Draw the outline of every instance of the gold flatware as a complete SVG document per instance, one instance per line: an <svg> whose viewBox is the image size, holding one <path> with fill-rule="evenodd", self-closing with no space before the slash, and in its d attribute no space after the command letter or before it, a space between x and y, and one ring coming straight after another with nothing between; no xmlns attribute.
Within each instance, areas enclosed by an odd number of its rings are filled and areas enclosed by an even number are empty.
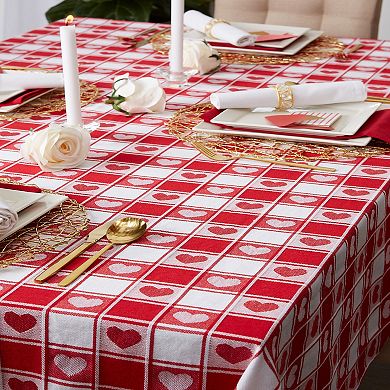
<svg viewBox="0 0 390 390"><path fill-rule="evenodd" d="M349 59L348 58L349 54L350 54L357 51L358 50L363 47L363 44L359 42L349 47L345 48L342 52L337 52L339 53L335 54L335 58L340 61L344 61Z"/></svg>
<svg viewBox="0 0 390 390"><path fill-rule="evenodd" d="M192 142L193 146L204 155L209 158L218 161L225 161L234 160L240 158L250 159L253 160L260 161L272 164L294 167L316 170L331 172L337 171L333 168L314 166L309 164L297 163L285 161L264 158L262 157L257 157L249 154L237 156L231 155L226 155L217 153L209 148L203 144L199 142Z"/></svg>
<svg viewBox="0 0 390 390"><path fill-rule="evenodd" d="M377 96L367 96L366 102L376 102L386 104L390 104L390 98L383 97Z"/></svg>
<svg viewBox="0 0 390 390"><path fill-rule="evenodd" d="M129 37L123 36L115 36L118 40L123 41L130 44L133 43L135 43L136 38L143 35L147 34L154 31L159 30L155 27L152 27L145 30L133 35Z"/></svg>
<svg viewBox="0 0 390 390"><path fill-rule="evenodd" d="M137 48L141 47L151 42L151 40L155 38L157 36L166 32L170 31L170 27L162 30L160 30L152 35L142 40L135 43L134 47Z"/></svg>
<svg viewBox="0 0 390 390"><path fill-rule="evenodd" d="M69 263L87 249L94 244L103 237L104 237L111 222L108 222L104 224L97 227L90 232L85 242L76 248L66 256L61 259L55 263L35 278L35 283L42 283L49 278L55 274L61 269Z"/></svg>
<svg viewBox="0 0 390 390"><path fill-rule="evenodd" d="M107 230L106 236L110 243L105 246L67 276L59 283L59 286L67 286L75 280L85 271L102 255L107 251L115 244L128 244L138 239L145 233L147 226L143 220L133 217L126 217L113 222Z"/></svg>

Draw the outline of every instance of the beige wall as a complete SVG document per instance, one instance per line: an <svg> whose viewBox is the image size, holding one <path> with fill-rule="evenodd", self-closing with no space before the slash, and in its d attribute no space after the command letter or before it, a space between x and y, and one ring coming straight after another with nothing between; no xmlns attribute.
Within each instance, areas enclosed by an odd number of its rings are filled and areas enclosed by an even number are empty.
<svg viewBox="0 0 390 390"><path fill-rule="evenodd" d="M383 2L381 16L379 28L379 38L382 39L386 39L390 40L390 0L382 0Z"/></svg>

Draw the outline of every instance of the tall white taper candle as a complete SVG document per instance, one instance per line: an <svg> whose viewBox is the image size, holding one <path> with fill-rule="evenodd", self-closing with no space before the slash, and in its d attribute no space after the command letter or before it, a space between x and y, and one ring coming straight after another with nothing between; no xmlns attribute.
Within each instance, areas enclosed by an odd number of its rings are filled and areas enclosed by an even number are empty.
<svg viewBox="0 0 390 390"><path fill-rule="evenodd" d="M62 62L64 83L66 107L67 124L73 126L82 124L81 110L79 78L77 58L77 52L76 39L75 26L68 24L73 21L73 17L69 16L66 19L66 25L61 27L60 28L60 33L62 56Z"/></svg>
<svg viewBox="0 0 390 390"><path fill-rule="evenodd" d="M171 0L171 46L169 54L170 64L170 74L175 74L173 73L179 74L183 72L183 31L184 25L183 21L184 9L184 0Z"/></svg>

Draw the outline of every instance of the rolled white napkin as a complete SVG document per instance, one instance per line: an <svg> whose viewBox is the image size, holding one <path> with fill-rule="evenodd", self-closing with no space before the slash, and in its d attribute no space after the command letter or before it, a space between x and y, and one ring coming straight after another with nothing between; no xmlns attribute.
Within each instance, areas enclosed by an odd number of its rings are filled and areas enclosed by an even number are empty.
<svg viewBox="0 0 390 390"><path fill-rule="evenodd" d="M0 91L8 91L28 89L45 88L59 88L64 86L62 73L41 72L37 71L7 71L0 74Z"/></svg>
<svg viewBox="0 0 390 390"><path fill-rule="evenodd" d="M294 98L294 107L301 107L328 104L364 101L367 97L367 90L365 85L360 81L343 81L341 82L317 83L310 83L291 86ZM217 109L239 108L278 107L278 96L274 88L262 88L260 89L252 89L234 92L218 93L214 93L210 95L210 101Z"/></svg>
<svg viewBox="0 0 390 390"><path fill-rule="evenodd" d="M1 200L0 201L0 236L1 236L7 233L14 227L18 220L18 216L16 212L9 207L6 203Z"/></svg>
<svg viewBox="0 0 390 390"><path fill-rule="evenodd" d="M249 33L245 31L235 27L227 23L218 22L220 23L215 23L210 32L216 38L222 41L224 41L236 46L242 47L255 44L256 36ZM205 29L208 24L214 19L200 12L193 10L191 10L184 13L184 23L186 26L198 31L205 33Z"/></svg>

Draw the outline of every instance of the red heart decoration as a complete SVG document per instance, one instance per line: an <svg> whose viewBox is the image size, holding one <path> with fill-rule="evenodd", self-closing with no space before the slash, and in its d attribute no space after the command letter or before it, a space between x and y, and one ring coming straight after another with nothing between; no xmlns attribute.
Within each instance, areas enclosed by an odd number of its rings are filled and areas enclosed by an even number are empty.
<svg viewBox="0 0 390 390"><path fill-rule="evenodd" d="M218 235L230 235L236 233L237 233L237 229L233 228L226 228L218 226L212 226L214 227L209 227L208 230L212 233Z"/></svg>
<svg viewBox="0 0 390 390"><path fill-rule="evenodd" d="M244 303L244 306L250 310L254 312L267 312L275 310L279 308L277 304L269 302L270 303L265 303L258 301L253 300L255 301L248 301Z"/></svg>
<svg viewBox="0 0 390 390"><path fill-rule="evenodd" d="M78 184L77 184L73 186L73 188L79 191L90 191L99 189L99 187L94 185Z"/></svg>
<svg viewBox="0 0 390 390"><path fill-rule="evenodd" d="M283 267L278 267L274 269L275 272L284 277L289 277L300 276L305 274L308 272L304 269L300 268L292 268L285 266Z"/></svg>
<svg viewBox="0 0 390 390"><path fill-rule="evenodd" d="M140 334L136 331L132 329L127 330L123 330L115 326L114 326L107 329L107 335L110 340L120 348L124 349L139 343L142 338Z"/></svg>
<svg viewBox="0 0 390 390"><path fill-rule="evenodd" d="M378 175L387 173L387 171L382 169L378 169L366 168L367 169L362 169L362 172L366 173L370 175Z"/></svg>
<svg viewBox="0 0 390 390"><path fill-rule="evenodd" d="M346 219L351 217L351 215L347 213L343 213L333 212L329 211L331 212L324 212L323 215L324 216L329 219L334 220Z"/></svg>
<svg viewBox="0 0 390 390"><path fill-rule="evenodd" d="M128 168L128 166L121 165L112 163L113 164L109 164L105 166L107 169L112 170L127 170Z"/></svg>
<svg viewBox="0 0 390 390"><path fill-rule="evenodd" d="M283 127L287 126L304 121L308 119L308 117L313 120L312 115L302 114L281 114L277 115L273 115L265 116L265 120L266 119L274 125L279 127Z"/></svg>
<svg viewBox="0 0 390 390"><path fill-rule="evenodd" d="M6 312L4 316L4 319L7 324L16 331L20 333L22 333L31 329L35 326L37 322L35 317L29 314L24 314L20 315L13 312Z"/></svg>
<svg viewBox="0 0 390 390"><path fill-rule="evenodd" d="M203 262L209 259L207 256L199 255L184 254L180 254L176 256L176 259L182 263L186 264Z"/></svg>
<svg viewBox="0 0 390 390"><path fill-rule="evenodd" d="M256 209L260 209L264 207L262 204L255 204L248 202L239 202L235 205L240 208L246 210Z"/></svg>
<svg viewBox="0 0 390 390"><path fill-rule="evenodd" d="M248 359L252 356L252 353L250 349L244 346L240 347L233 347L228 344L221 344L217 345L216 350L217 354L225 360L232 364L235 364Z"/></svg>
<svg viewBox="0 0 390 390"><path fill-rule="evenodd" d="M362 190L346 189L342 191L344 192L344 193L351 196L359 196L368 195L370 191Z"/></svg>
<svg viewBox="0 0 390 390"><path fill-rule="evenodd" d="M140 291L145 295L151 297L156 297L161 296L170 295L174 292L172 289L168 288L158 288L154 286L145 286L140 289Z"/></svg>
<svg viewBox="0 0 390 390"><path fill-rule="evenodd" d="M305 237L300 239L301 242L309 246L320 246L327 245L331 243L331 241L327 239L318 239L309 237Z"/></svg>
<svg viewBox="0 0 390 390"><path fill-rule="evenodd" d="M286 186L286 183L276 181L266 180L267 181L262 181L261 184L268 187L282 187Z"/></svg>
<svg viewBox="0 0 390 390"><path fill-rule="evenodd" d="M136 146L135 149L139 150L138 151L144 152L151 151L155 151L159 149L156 147L150 147L139 145L140 146Z"/></svg>
<svg viewBox="0 0 390 390"><path fill-rule="evenodd" d="M159 193L155 193L157 194L153 194L153 197L158 200L162 201L169 200L177 199L180 197L177 195L171 194Z"/></svg>
<svg viewBox="0 0 390 390"><path fill-rule="evenodd" d="M38 390L38 388L34 382L30 381L23 381L16 378L11 378L10 380L9 378L8 384L11 390Z"/></svg>
<svg viewBox="0 0 390 390"><path fill-rule="evenodd" d="M186 173L182 173L182 176L189 179L195 179L204 178L208 176L205 174L196 173L188 172L184 172Z"/></svg>

